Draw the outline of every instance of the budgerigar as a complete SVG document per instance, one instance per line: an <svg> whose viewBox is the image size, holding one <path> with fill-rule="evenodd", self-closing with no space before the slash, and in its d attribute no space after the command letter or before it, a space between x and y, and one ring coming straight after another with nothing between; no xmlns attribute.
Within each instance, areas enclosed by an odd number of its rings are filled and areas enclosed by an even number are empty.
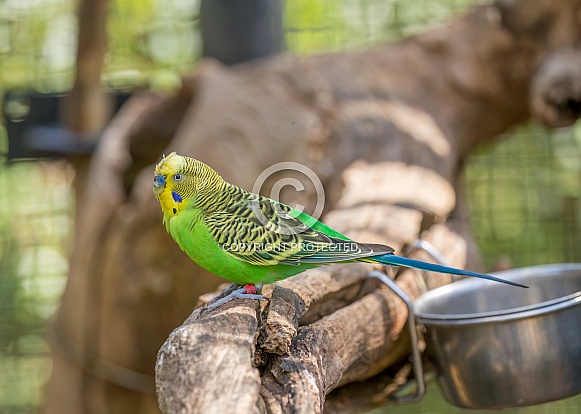
<svg viewBox="0 0 581 414"><path fill-rule="evenodd" d="M389 246L356 242L305 213L277 201L244 190L223 180L219 174L207 165L195 159L179 155L174 152L160 160L154 171L154 194L161 206L166 229L184 252L199 265L214 274L248 288L236 290L241 294L248 293L254 298L252 286L272 283L325 264L360 261L392 266L400 266L456 275L477 277L522 287L527 286L492 276L424 262L394 255L394 250Z"/></svg>

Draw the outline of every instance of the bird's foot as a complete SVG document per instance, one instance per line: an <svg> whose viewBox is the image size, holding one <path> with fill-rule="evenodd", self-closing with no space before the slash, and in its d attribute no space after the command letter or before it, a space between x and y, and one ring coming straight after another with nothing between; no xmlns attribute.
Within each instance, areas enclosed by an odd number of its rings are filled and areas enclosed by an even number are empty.
<svg viewBox="0 0 581 414"><path fill-rule="evenodd" d="M267 300L264 296L259 293L262 287L262 284L258 285L248 284L234 290L233 290L224 296L223 292L211 301L208 304L205 309L207 311L212 310L236 298L247 299ZM232 286L225 290L229 290L234 286Z"/></svg>
<svg viewBox="0 0 581 414"><path fill-rule="evenodd" d="M231 285L226 288L208 302L207 305L211 305L215 302L229 295L233 292L237 290L242 286L236 283L232 283Z"/></svg>

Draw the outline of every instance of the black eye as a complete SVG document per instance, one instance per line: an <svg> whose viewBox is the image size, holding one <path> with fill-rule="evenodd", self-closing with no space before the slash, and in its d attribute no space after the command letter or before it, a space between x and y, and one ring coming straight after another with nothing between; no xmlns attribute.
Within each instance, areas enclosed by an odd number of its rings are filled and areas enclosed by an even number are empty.
<svg viewBox="0 0 581 414"><path fill-rule="evenodd" d="M181 181L183 177L183 175L181 174L176 174L173 176L173 180L176 181Z"/></svg>

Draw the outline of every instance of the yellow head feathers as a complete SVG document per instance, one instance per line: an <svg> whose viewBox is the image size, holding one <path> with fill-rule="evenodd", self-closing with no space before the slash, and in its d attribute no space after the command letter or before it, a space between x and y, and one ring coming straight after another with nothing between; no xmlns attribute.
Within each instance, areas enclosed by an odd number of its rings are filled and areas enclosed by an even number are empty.
<svg viewBox="0 0 581 414"><path fill-rule="evenodd" d="M177 172L181 171L185 167L186 163L186 157L181 156L176 153L177 152L173 152L168 155L163 157L160 162L156 165L154 173L155 175L168 176Z"/></svg>
<svg viewBox="0 0 581 414"><path fill-rule="evenodd" d="M196 204L196 202L200 195L215 191L223 182L222 178L212 169L207 165L195 159L179 155L175 151L170 154L162 158L155 168L154 173L154 182L153 191L155 196L160 203L165 217L178 215L179 211L189 206L203 207Z"/></svg>

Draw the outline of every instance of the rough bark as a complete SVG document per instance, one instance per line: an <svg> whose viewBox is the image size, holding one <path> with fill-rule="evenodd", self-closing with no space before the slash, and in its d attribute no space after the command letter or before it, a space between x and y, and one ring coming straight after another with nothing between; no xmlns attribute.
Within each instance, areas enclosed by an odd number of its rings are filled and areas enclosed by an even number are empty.
<svg viewBox="0 0 581 414"><path fill-rule="evenodd" d="M168 98L136 96L109 127L91 168L77 223L70 276L54 331L54 363L45 411L51 413L148 413L158 411L152 382L156 353L172 330L187 317L200 294L214 290L220 280L197 268L164 232L159 209L151 195L151 166L164 151L175 150L208 162L228 180L250 190L257 176L273 163L292 160L307 165L319 175L327 192L324 221L356 239L390 244L399 251L423 233L455 265L475 268L474 250L468 240L464 205L458 195L458 172L471 149L532 116L556 128L579 116L581 66L570 63L580 58L579 1L514 0L482 7L444 27L394 45L355 54L335 54L305 58L283 56L227 69L209 60L201 63L195 75L184 80L184 88ZM342 265L314 270L275 285L269 307L258 312L257 302L234 302L211 313L197 312L167 340L157 366L159 399L165 412L204 412L206 407L230 407L231 401L241 402L235 412L320 412L354 412L384 403L406 373L405 309L390 292L368 283L363 265ZM424 287L414 272L405 272L396 280L414 298ZM429 275L425 289L450 281L446 278ZM315 192L306 190L300 204L314 205ZM77 345L77 359L65 352L67 342Z"/></svg>

